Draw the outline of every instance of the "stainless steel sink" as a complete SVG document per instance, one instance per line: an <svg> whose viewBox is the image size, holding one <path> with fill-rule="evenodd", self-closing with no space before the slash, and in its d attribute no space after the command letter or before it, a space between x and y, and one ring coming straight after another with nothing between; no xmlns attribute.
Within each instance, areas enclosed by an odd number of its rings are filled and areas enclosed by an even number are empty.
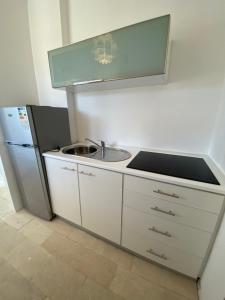
<svg viewBox="0 0 225 300"><path fill-rule="evenodd" d="M93 155L97 152L98 148L96 146L92 145L89 146L85 145L75 145L67 147L66 147L61 151L65 154L77 155L82 156L89 157Z"/></svg>
<svg viewBox="0 0 225 300"><path fill-rule="evenodd" d="M118 149L109 147L104 147L104 149L103 150L100 146L88 145L74 145L63 148L62 152L65 154L82 156L83 157L87 157L99 160L110 162L115 162L125 160L131 157L131 154L127 151L122 149Z"/></svg>
<svg viewBox="0 0 225 300"><path fill-rule="evenodd" d="M122 149L118 149L109 147L105 147L104 151L97 151L93 157L94 158L98 160L100 160L110 162L116 162L125 160L131 157L131 154L127 151Z"/></svg>

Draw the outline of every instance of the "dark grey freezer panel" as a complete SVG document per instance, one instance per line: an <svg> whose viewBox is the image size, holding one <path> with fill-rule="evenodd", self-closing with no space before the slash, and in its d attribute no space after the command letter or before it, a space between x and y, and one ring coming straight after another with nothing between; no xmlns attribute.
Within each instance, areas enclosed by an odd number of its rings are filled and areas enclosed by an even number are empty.
<svg viewBox="0 0 225 300"><path fill-rule="evenodd" d="M33 214L41 218L48 220L52 220L52 214L48 196L48 194L42 166L41 159L38 148L25 147L14 145L7 145L15 172L24 203L25 208Z"/></svg>
<svg viewBox="0 0 225 300"><path fill-rule="evenodd" d="M2 108L0 109L0 113L1 123L5 140L17 144L32 144L30 145L36 144L34 143L32 135L28 116L26 106L22 106L24 107L8 107Z"/></svg>
<svg viewBox="0 0 225 300"><path fill-rule="evenodd" d="M33 134L37 140L38 145L41 153L50 150L69 145L71 144L71 140L70 133L68 112L67 108L62 108L46 106L38 106L32 105L27 107L29 118L33 122L30 122L31 130L32 132L35 131Z"/></svg>

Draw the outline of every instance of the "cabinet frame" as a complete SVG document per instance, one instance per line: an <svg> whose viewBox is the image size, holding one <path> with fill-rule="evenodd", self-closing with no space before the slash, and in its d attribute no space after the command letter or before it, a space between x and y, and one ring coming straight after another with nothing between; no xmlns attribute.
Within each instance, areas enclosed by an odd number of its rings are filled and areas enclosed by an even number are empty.
<svg viewBox="0 0 225 300"><path fill-rule="evenodd" d="M109 88L119 88L119 86L125 84L124 88L125 87L133 86L134 85L139 86L151 84L157 84L164 83L167 78L168 65L169 65L168 61L170 46L169 38L170 26L170 15L166 15L129 25L91 38L80 41L76 43L52 50L48 51L48 58L51 77L52 87L59 88L76 85L78 87L78 91L86 91L93 88L96 89L95 84L97 85L97 89L102 87L106 89ZM130 33L135 34L135 30L132 29L136 26L141 26L148 23L146 22L151 22L150 25L155 30L160 37L159 33L162 35L162 40L158 39L161 44L161 49L163 49L161 55L163 55L159 60L159 67L151 66L151 62L148 72L147 70L135 70L135 66L130 75L128 70L123 73L119 70L117 75L115 71L112 72L111 76L105 76L104 72L97 75L89 78L76 81L75 77L70 79L65 77L63 81L55 78L54 62L53 61L55 55L62 55L67 52L75 46L81 47L82 43L93 41L105 36L120 32L126 30ZM163 26L167 25L166 29L163 28L158 34L157 30L160 29L153 27L160 21L162 25L164 21L166 22ZM149 60L155 61L157 59L153 56L149 56ZM152 33L150 29L150 38L154 40L155 36L151 36ZM122 83L118 83L118 86L116 81L122 81ZM97 68L98 72L100 69ZM113 77L113 72L115 73ZM145 47L148 49L148 46ZM122 56L119 58L122 59ZM129 73L126 75L124 74Z"/></svg>

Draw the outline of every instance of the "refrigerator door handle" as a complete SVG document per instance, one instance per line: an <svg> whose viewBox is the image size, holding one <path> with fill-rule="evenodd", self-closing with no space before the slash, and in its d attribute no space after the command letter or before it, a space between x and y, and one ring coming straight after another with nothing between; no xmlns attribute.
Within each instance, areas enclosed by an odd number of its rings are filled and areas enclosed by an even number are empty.
<svg viewBox="0 0 225 300"><path fill-rule="evenodd" d="M29 148L37 148L37 146L36 145L26 144L22 144L22 147Z"/></svg>
<svg viewBox="0 0 225 300"><path fill-rule="evenodd" d="M28 148L37 148L37 145L27 144L20 144L14 143L10 141L6 141L6 144L10 145L23 147Z"/></svg>

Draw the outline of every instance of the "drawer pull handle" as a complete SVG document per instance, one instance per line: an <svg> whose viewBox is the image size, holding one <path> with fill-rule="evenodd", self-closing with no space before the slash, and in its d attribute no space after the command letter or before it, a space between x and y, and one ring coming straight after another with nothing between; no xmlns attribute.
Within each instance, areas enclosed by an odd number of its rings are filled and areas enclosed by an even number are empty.
<svg viewBox="0 0 225 300"><path fill-rule="evenodd" d="M148 228L149 230L162 235L166 236L171 238L172 236L168 231L164 232L165 231L161 231L157 229L153 226L153 227Z"/></svg>
<svg viewBox="0 0 225 300"><path fill-rule="evenodd" d="M80 171L79 174L90 176L96 176L92 173L89 173L82 171Z"/></svg>
<svg viewBox="0 0 225 300"><path fill-rule="evenodd" d="M166 214L170 215L171 216L176 216L176 214L172 211L171 210L167 211L164 210L159 208L156 206L155 207L151 207L152 210Z"/></svg>
<svg viewBox="0 0 225 300"><path fill-rule="evenodd" d="M62 167L63 170L74 171L75 173L76 170L74 168Z"/></svg>
<svg viewBox="0 0 225 300"><path fill-rule="evenodd" d="M146 249L146 252L153 255L165 260L168 260L167 256L163 254L159 254L152 249L148 249L147 251Z"/></svg>
<svg viewBox="0 0 225 300"><path fill-rule="evenodd" d="M157 190L153 190L154 193L156 193L167 196L175 198L181 198L176 194L174 193L172 194L164 192L159 189Z"/></svg>

